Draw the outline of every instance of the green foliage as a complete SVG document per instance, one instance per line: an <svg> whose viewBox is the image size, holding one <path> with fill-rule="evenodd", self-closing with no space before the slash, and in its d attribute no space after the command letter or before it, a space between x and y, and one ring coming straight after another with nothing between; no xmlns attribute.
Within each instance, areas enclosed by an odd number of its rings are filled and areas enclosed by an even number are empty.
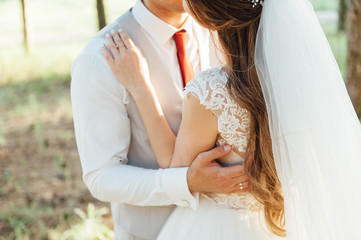
<svg viewBox="0 0 361 240"><path fill-rule="evenodd" d="M108 208L102 208L96 209L93 204L89 204L86 212L78 208L74 209L74 213L77 215L79 222L71 226L71 228L61 233L54 231L56 230L51 231L49 235L50 239L59 240L74 240L78 239L87 240L102 240L113 239L113 231L103 224L102 223L102 216L108 213Z"/></svg>
<svg viewBox="0 0 361 240"><path fill-rule="evenodd" d="M3 171L3 175L5 178L7 185L8 185L12 184L12 180L13 178L11 173L8 169L4 169Z"/></svg>
<svg viewBox="0 0 361 240"><path fill-rule="evenodd" d="M337 0L310 0L310 1L313 5L314 9L317 11L326 11L324 10L333 11L337 11L338 9L339 1Z"/></svg>
<svg viewBox="0 0 361 240"><path fill-rule="evenodd" d="M326 30L326 34L331 47L333 52L341 71L344 78L344 80L346 80L347 62L347 38L346 33L342 32L338 32L335 28L334 30Z"/></svg>
<svg viewBox="0 0 361 240"><path fill-rule="evenodd" d="M34 239L34 235L38 239L65 240L75 240L79 239L86 240L108 240L113 239L113 231L102 223L103 221L102 217L110 211L106 207L100 208L96 208L93 204L89 204L86 212L78 208L74 209L73 213L67 213L58 221L51 220L54 216L54 211L50 206L46 206L35 203L29 206L15 207L9 211L1 214L0 215L0 239L13 240L27 240ZM1 232L10 232L8 236L3 236ZM70 228L64 230L64 226L70 224Z"/></svg>
<svg viewBox="0 0 361 240"><path fill-rule="evenodd" d="M326 35L338 64L343 75L346 80L346 71L347 65L346 67L347 59L347 35L346 33L342 31L338 31L337 24L338 26L337 18L332 19L334 18L330 17L332 18L321 19L321 24L324 31Z"/></svg>
<svg viewBox="0 0 361 240"><path fill-rule="evenodd" d="M0 147L6 145L7 142L6 141L5 130L3 117L0 116Z"/></svg>
<svg viewBox="0 0 361 240"><path fill-rule="evenodd" d="M5 228L11 229L11 233L7 237L6 239L11 240L25 240L32 239L32 235L36 233L43 233L38 236L42 239L46 237L46 223L38 219L42 219L51 217L53 213L51 208L45 208L41 207L35 204L29 206L15 207L9 211L5 213L0 213L0 222L4 229Z"/></svg>

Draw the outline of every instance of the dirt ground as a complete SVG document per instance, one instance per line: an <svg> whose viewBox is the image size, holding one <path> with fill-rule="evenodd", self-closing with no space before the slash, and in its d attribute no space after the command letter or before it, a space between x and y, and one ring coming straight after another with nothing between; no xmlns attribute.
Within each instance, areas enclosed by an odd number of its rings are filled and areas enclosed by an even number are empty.
<svg viewBox="0 0 361 240"><path fill-rule="evenodd" d="M65 105L70 109L62 111L55 107L53 112L41 111L37 117L38 121L26 116L13 117L3 120L4 136L5 140L0 146L0 239L5 239L16 231L20 231L22 235L30 236L30 239L48 239L47 233L49 229L61 228L66 230L75 220L73 212L74 208L86 209L89 203L94 203L96 207L110 206L106 203L102 203L94 199L90 194L82 181L80 161L78 155L75 140L69 99ZM112 221L109 213L103 217L103 222L112 229ZM61 91L66 95L69 91L69 80L61 84Z"/></svg>

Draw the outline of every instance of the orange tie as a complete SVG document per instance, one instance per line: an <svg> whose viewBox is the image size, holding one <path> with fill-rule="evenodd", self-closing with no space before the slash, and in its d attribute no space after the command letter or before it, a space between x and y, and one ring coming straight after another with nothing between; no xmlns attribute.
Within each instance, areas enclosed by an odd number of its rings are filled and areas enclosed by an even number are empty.
<svg viewBox="0 0 361 240"><path fill-rule="evenodd" d="M176 44L178 61L180 68L182 76L183 83L183 87L185 87L188 82L193 78L195 74L194 73L193 67L189 58L186 51L186 41L188 36L186 31L185 30L181 30L181 31L175 33L173 37L174 39Z"/></svg>

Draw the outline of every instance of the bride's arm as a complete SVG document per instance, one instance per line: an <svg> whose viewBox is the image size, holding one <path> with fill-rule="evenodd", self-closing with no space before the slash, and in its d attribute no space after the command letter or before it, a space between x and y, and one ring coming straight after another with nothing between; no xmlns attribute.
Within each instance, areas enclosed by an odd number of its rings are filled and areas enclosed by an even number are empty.
<svg viewBox="0 0 361 240"><path fill-rule="evenodd" d="M165 117L149 78L149 72L146 60L139 50L125 33L121 31L120 35L113 33L113 38L108 35L107 39L112 56L109 53L104 47L103 51L104 55L112 70L121 82L133 96L146 128L152 148L159 164L161 168L184 166L189 166L199 153L210 149L214 147L217 134L217 119L211 112L199 104L199 100L191 95L185 98L183 105L183 117L177 140L168 123ZM115 47L115 43L121 46L118 51Z"/></svg>
<svg viewBox="0 0 361 240"><path fill-rule="evenodd" d="M210 111L200 104L197 98L189 94L184 100L183 105L181 126L177 138L170 128L168 123L164 116L163 112L154 91L143 91L143 94L135 99L137 105L146 128L152 148L159 164L161 168L174 167L185 167L190 165L200 152L204 152L210 150L215 146L215 142L217 135L217 118Z"/></svg>
<svg viewBox="0 0 361 240"><path fill-rule="evenodd" d="M174 152L171 163L171 167L180 167L189 166L199 153L214 148L217 136L218 135L217 118L211 111L200 104L199 99L195 97L191 94L187 94L183 102L182 116L182 120L176 141Z"/></svg>
<svg viewBox="0 0 361 240"><path fill-rule="evenodd" d="M150 81L149 71L146 59L144 57L139 49L134 44L127 34L123 31L118 32L112 32L112 35L107 34L106 38L112 57L104 44L103 49L103 53L112 70L124 87L129 91L136 103L144 123L154 153L158 163L161 168L168 168L170 164L173 153L176 138L167 121L160 105L154 89ZM117 50L116 45L120 46Z"/></svg>

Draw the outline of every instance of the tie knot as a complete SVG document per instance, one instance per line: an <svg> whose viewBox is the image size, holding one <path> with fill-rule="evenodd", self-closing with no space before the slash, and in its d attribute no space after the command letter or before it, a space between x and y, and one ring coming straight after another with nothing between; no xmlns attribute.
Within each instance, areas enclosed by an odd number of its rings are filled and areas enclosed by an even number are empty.
<svg viewBox="0 0 361 240"><path fill-rule="evenodd" d="M186 47L186 43L188 36L188 35L185 29L181 30L175 33L173 36L174 39L176 44L177 50L183 49L183 51Z"/></svg>

